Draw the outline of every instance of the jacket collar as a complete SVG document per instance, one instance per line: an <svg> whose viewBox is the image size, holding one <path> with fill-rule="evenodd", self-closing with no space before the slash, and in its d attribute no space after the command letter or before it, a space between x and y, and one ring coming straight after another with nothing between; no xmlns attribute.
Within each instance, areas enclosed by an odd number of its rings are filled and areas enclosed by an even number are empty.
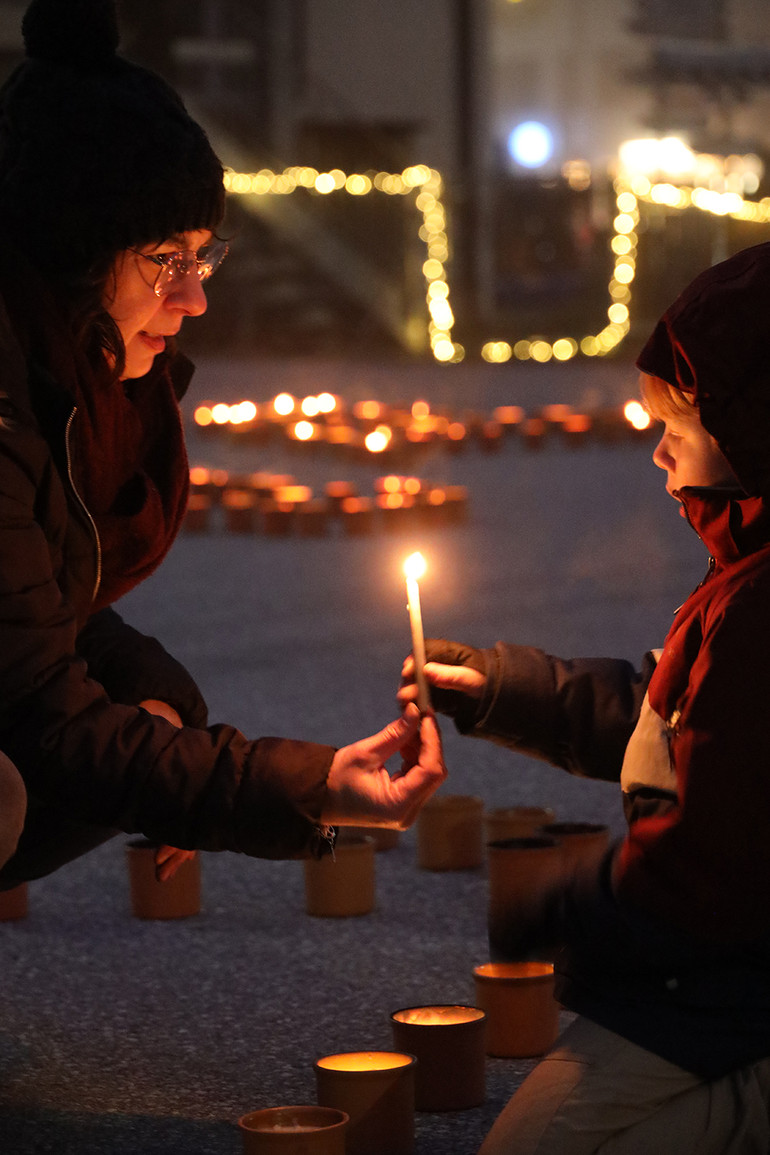
<svg viewBox="0 0 770 1155"><path fill-rule="evenodd" d="M694 487L684 487L676 495L683 504L688 521L717 562L730 563L745 557L770 543L770 510L763 497L746 495L741 489Z"/></svg>

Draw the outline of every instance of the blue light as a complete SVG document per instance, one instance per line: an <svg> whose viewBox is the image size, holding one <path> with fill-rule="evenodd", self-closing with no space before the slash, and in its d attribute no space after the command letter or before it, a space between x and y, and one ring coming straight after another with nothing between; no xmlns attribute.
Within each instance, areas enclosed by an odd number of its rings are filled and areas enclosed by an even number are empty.
<svg viewBox="0 0 770 1155"><path fill-rule="evenodd" d="M543 165L552 157L554 150L554 142L552 133L544 124L534 121L526 121L516 126L511 132L508 138L508 151L515 162L526 168L537 168Z"/></svg>

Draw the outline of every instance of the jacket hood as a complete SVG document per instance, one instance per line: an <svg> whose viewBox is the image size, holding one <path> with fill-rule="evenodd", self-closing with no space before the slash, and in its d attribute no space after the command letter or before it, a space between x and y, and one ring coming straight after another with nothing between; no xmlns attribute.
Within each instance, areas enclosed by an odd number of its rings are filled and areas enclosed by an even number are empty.
<svg viewBox="0 0 770 1155"><path fill-rule="evenodd" d="M684 487L677 495L684 508L688 522L716 561L723 564L730 564L770 544L770 504L758 496L748 496L739 489L720 488Z"/></svg>
<svg viewBox="0 0 770 1155"><path fill-rule="evenodd" d="M638 368L691 395L699 407L701 423L716 441L746 493L770 498L770 241L742 251L700 274L683 290L658 323L636 361Z"/></svg>

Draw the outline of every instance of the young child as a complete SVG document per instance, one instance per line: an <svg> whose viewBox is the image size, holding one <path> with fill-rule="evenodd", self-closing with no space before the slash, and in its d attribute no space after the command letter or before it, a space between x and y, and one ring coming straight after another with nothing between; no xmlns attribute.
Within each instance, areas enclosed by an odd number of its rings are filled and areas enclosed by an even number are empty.
<svg viewBox="0 0 770 1155"><path fill-rule="evenodd" d="M665 427L652 459L667 474L666 487L710 553L707 574L676 614L662 651L646 654L640 673L620 659L561 660L529 647L502 644L483 651L445 641L428 641L425 672L438 710L452 715L461 732L499 742L583 776L620 781L629 832L592 873L569 877L515 909L489 931L494 951L514 959L556 950L557 998L578 1016L509 1102L481 1148L481 1155L661 1154L723 1155L767 1151L770 1140L770 637L770 243L740 253L699 275L666 312L638 358L645 405ZM413 665L407 659L400 699L413 699Z"/></svg>

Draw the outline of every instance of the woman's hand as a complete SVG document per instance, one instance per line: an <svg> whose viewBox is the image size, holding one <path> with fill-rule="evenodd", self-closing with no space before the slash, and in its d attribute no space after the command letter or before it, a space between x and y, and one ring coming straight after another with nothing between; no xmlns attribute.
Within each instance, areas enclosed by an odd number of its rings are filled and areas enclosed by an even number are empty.
<svg viewBox="0 0 770 1155"><path fill-rule="evenodd" d="M155 868L156 879L160 882L166 881L174 876L181 865L185 862L195 858L197 851L181 849L166 845L160 845L156 851L155 858ZM167 703L160 700L148 699L139 703L140 707L153 714L164 718L178 728L182 728L182 721L177 711Z"/></svg>
<svg viewBox="0 0 770 1155"><path fill-rule="evenodd" d="M440 734L434 716L426 715L421 718L416 706L408 705L403 715L372 736L340 749L334 757L327 781L327 794L321 817L322 823L379 826L404 830L414 821L421 806L446 778L446 770L443 760ZM400 750L402 757L402 768L391 776L384 763Z"/></svg>

